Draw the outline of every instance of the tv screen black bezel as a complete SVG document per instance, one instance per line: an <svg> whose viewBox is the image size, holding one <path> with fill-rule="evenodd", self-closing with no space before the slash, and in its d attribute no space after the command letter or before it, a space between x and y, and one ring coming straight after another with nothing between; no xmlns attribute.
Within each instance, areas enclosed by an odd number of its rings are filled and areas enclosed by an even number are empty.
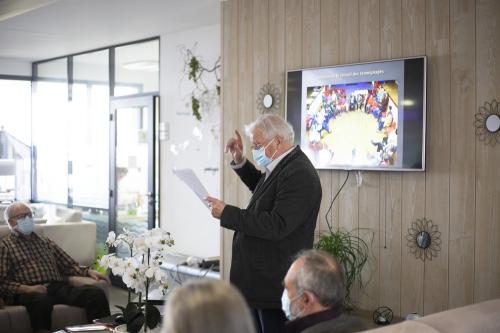
<svg viewBox="0 0 500 333"><path fill-rule="evenodd" d="M427 87L427 56L419 56L382 60L344 64L296 69L291 69L286 71L285 80L285 119L291 124L294 129L295 135L294 144L301 146L301 124L302 110L294 114L295 118L299 117L298 122L297 119L290 121L288 111L288 106L290 97L289 92L288 82L290 74L296 72L301 74L303 71L332 68L342 68L356 66L365 64L386 63L409 60L422 60L423 69L423 77L417 82L421 89L422 101L422 115L421 119L422 123L421 137L421 164L419 168L380 167L348 166L331 166L327 167L321 166L315 166L317 170L321 170L368 171L383 171L426 172L426 111L427 107L426 103ZM405 71L404 76L405 84L412 82L408 77L410 74ZM295 94L296 100L293 102L301 104L301 99L300 94ZM405 106L406 109L415 109L421 106L414 105L412 106Z"/></svg>

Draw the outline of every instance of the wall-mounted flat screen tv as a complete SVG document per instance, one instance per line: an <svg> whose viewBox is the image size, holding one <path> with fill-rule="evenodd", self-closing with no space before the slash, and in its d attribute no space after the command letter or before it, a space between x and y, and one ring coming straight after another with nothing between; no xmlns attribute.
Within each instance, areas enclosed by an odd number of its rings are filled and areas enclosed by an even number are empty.
<svg viewBox="0 0 500 333"><path fill-rule="evenodd" d="M296 134L295 141L318 169L371 170L394 171L425 171L426 80L426 57L419 57L288 71L286 86L286 120L293 125Z"/></svg>

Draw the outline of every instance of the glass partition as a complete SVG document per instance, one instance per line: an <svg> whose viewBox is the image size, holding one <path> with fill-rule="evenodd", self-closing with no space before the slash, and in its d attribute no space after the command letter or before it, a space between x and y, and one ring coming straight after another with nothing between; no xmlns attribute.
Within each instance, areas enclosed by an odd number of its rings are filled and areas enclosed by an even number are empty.
<svg viewBox="0 0 500 333"><path fill-rule="evenodd" d="M30 80L20 80L0 79L0 201L27 200L31 199L31 185L30 181L31 163L31 84ZM0 220L4 219L0 216Z"/></svg>
<svg viewBox="0 0 500 333"><path fill-rule="evenodd" d="M47 61L35 63L32 94L32 105L33 193L30 197L36 201L66 205L82 211L84 219L95 222L97 226L97 243L104 243L111 223L109 212L110 179L110 96L126 96L159 91L159 39L151 39L130 44L112 47ZM150 199L133 197L133 205L127 206L127 217L137 210L137 215L145 213L143 205ZM128 165L130 179L136 171L143 169L141 156L137 156L139 166ZM137 179L143 197L149 193L142 190L147 183L142 184L141 179ZM125 200L128 194L124 194L125 189L120 186L120 198ZM120 144L127 133L122 134L120 126Z"/></svg>
<svg viewBox="0 0 500 333"><path fill-rule="evenodd" d="M70 103L70 118L69 149L68 155L72 166L70 175L71 183L71 197L73 205L108 209L109 179L109 78L109 51L105 50L81 55L73 56L73 74L72 99Z"/></svg>
<svg viewBox="0 0 500 333"><path fill-rule="evenodd" d="M34 80L33 92L32 117L33 152L34 160L33 165L36 171L35 180L35 190L33 194L34 201L40 199L55 203L66 204L68 195L68 138L69 134L68 121L68 99L67 76L67 58L39 64L37 68L38 75Z"/></svg>
<svg viewBox="0 0 500 333"><path fill-rule="evenodd" d="M37 66L37 77L52 80L60 79L58 80L63 81L67 81L67 58L60 58L62 59L57 59L50 61L39 63Z"/></svg>
<svg viewBox="0 0 500 333"><path fill-rule="evenodd" d="M115 81L114 96L121 96L142 93L155 92L159 90L159 40L153 40L151 41L118 47L115 50Z"/></svg>

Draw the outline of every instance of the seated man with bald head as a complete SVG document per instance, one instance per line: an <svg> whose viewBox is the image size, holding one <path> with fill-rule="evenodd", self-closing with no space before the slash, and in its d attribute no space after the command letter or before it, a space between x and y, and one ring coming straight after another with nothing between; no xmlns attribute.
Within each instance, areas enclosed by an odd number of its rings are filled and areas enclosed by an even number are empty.
<svg viewBox="0 0 500 333"><path fill-rule="evenodd" d="M294 333L319 333L334 332L338 333L357 332L367 329L361 321L342 313L342 308L345 292L344 278L342 269L336 259L326 252L314 250L301 251L290 267L284 280L284 288L282 299L283 310L289 320L286 325L287 332Z"/></svg>
<svg viewBox="0 0 500 333"><path fill-rule="evenodd" d="M98 272L82 267L50 239L40 236L33 232L34 228L33 214L30 208L25 203L17 202L7 207L4 212L4 216L11 230L11 234L3 238L0 242L0 295L7 299L8 304L25 306L29 314L32 327L35 332L48 332L51 328L51 314L54 304L66 304L86 308L88 322L94 319L110 315L109 304L103 291L97 287L89 285L75 287L68 284L68 276L87 276L97 280L102 279L109 282L108 277Z"/></svg>

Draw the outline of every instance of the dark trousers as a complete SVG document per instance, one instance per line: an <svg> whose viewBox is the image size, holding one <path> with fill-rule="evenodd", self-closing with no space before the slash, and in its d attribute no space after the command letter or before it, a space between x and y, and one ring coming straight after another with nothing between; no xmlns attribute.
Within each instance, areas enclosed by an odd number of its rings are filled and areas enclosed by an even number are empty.
<svg viewBox="0 0 500 333"><path fill-rule="evenodd" d="M286 332L285 325L286 317L281 309L261 309L253 308L251 312L252 312L253 317L256 324L256 333L282 333Z"/></svg>
<svg viewBox="0 0 500 333"><path fill-rule="evenodd" d="M65 304L85 308L87 316L87 321L90 323L93 319L105 317L110 315L109 304L107 299L103 291L97 287L91 285L87 285L76 287L70 285L64 282L56 282L50 284L47 288L47 294L27 294L17 295L14 300L14 305L22 305L26 307L30 317L32 329L35 331L43 329L47 330L51 330L51 315L54 304Z"/></svg>

